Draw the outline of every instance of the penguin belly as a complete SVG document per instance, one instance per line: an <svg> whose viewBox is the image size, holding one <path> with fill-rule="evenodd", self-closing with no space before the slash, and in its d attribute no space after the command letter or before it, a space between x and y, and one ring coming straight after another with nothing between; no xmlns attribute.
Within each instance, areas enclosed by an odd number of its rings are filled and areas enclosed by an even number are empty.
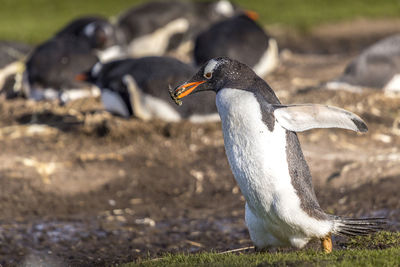
<svg viewBox="0 0 400 267"><path fill-rule="evenodd" d="M332 222L325 220L320 220L310 217L300 206L300 200L292 184L287 159L286 130L275 121L272 132L262 120L262 115L260 105L254 94L248 91L228 88L218 91L216 99L217 108L221 118L226 154L234 176L246 200L246 223L252 240L257 248L264 248L289 245L301 248L313 237L323 237L332 230Z"/></svg>

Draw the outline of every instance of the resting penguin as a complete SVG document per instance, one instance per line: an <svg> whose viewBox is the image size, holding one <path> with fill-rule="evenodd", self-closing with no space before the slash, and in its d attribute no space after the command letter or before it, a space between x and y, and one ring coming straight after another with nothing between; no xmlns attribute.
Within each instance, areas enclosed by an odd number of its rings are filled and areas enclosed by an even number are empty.
<svg viewBox="0 0 400 267"><path fill-rule="evenodd" d="M212 58L225 56L242 62L252 67L256 74L262 77L271 72L276 68L279 62L278 48L276 40L267 35L261 27L251 18L247 15L243 14L219 22L213 25L207 30L199 34L195 40L194 57L196 64L200 66Z"/></svg>
<svg viewBox="0 0 400 267"><path fill-rule="evenodd" d="M167 121L177 121L186 118L193 122L202 122L219 120L215 104L215 95L210 92L199 97L195 97L188 99L190 103L185 109L180 109L170 101L170 97L168 91L168 86L174 86L188 79L196 70L189 65L183 63L176 59L167 57L145 57L143 58L118 60L104 64L98 63L88 72L77 77L77 79L84 80L92 83L101 88L101 98L105 109L117 115L127 118L133 116L145 120L156 118Z"/></svg>
<svg viewBox="0 0 400 267"><path fill-rule="evenodd" d="M86 88L87 84L75 81L75 76L80 73L90 68L99 60L106 61L123 55L122 49L119 45L120 41L118 37L117 29L103 17L96 17L87 16L75 19L54 35L54 37L44 42L35 49L28 58L26 64L26 69L24 75L24 91L27 96L36 100L49 100L60 99L62 103L85 97L96 96L100 93L97 88Z"/></svg>
<svg viewBox="0 0 400 267"><path fill-rule="evenodd" d="M282 105L271 88L246 65L228 58L215 58L207 62L193 77L170 93L177 103L184 97L197 91L215 91L217 108L221 118L226 154L234 176L246 200L245 219L251 238L257 249L267 249L273 247L291 246L299 248L304 246L313 238L321 239L323 248L327 253L332 250L331 234L348 235L359 235L371 233L381 228L384 220L378 218L360 219L350 219L327 214L320 208L313 189L309 168L304 158L296 132L317 128L337 127L365 133L368 127L358 116L342 109L321 105L306 104L302 105Z"/></svg>
<svg viewBox="0 0 400 267"><path fill-rule="evenodd" d="M54 38L38 46L31 54L27 60L23 80L25 95L29 98L36 100L60 100L64 103L77 98L87 97L97 94L95 89L88 88L87 84L75 81L75 76L80 73L90 68L99 61L99 59L86 41L68 36Z"/></svg>
<svg viewBox="0 0 400 267"><path fill-rule="evenodd" d="M130 55L135 57L148 56L158 56L165 55L168 51L179 50L190 50L191 42L198 33L217 21L235 15L236 8L232 3L226 0L221 0L217 1L204 1L200 2L180 1L151 1L132 8L128 10L119 16L117 24L119 28L124 34Z"/></svg>
<svg viewBox="0 0 400 267"><path fill-rule="evenodd" d="M386 91L400 91L400 33L386 38L374 44L366 49L346 67L343 74L337 79L327 83L326 86L329 89L343 89L353 91L358 91L364 87L383 89Z"/></svg>

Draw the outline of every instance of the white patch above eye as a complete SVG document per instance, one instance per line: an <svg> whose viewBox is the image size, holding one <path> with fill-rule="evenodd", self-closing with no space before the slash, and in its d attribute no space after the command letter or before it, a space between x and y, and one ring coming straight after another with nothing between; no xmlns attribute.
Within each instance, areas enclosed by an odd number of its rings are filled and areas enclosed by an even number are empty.
<svg viewBox="0 0 400 267"><path fill-rule="evenodd" d="M93 22L91 23L86 26L85 26L84 30L84 34L89 37L90 35L91 37L94 33L96 28L96 24L97 23Z"/></svg>
<svg viewBox="0 0 400 267"><path fill-rule="evenodd" d="M215 11L220 14L225 16L229 16L233 15L234 11L234 7L233 7L232 3L226 0L222 0L218 2L215 7Z"/></svg>
<svg viewBox="0 0 400 267"><path fill-rule="evenodd" d="M214 69L221 63L214 59L211 59L206 66L204 70L204 76L207 73L213 73Z"/></svg>

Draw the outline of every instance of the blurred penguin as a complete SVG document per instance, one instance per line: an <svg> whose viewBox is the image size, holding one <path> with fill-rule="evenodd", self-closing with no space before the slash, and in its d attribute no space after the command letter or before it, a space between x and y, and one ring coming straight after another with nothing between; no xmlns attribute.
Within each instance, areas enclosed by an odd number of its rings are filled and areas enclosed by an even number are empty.
<svg viewBox="0 0 400 267"><path fill-rule="evenodd" d="M386 38L372 45L366 49L346 67L343 74L338 78L330 82L326 83L326 87L333 90L340 89L359 92L364 87L382 89L386 92L400 92L400 35L398 34Z"/></svg>
<svg viewBox="0 0 400 267"><path fill-rule="evenodd" d="M63 103L80 98L99 95L99 90L95 88L88 88L86 83L78 82L74 79L76 75L90 68L100 60L106 61L116 57L122 56L119 44L118 34L115 27L103 17L82 17L73 21L56 33L54 37L38 46L31 54L26 63L26 69L24 75L24 91L27 96L36 100L53 100L58 99Z"/></svg>
<svg viewBox="0 0 400 267"><path fill-rule="evenodd" d="M182 50L187 53L191 48L193 44L193 40L198 33L205 29L213 23L234 15L237 9L232 3L226 0L220 0L218 1L187 2L179 1L156 1L148 2L130 9L121 15L118 19L117 25L123 33L128 44L130 55L137 57L151 55L163 55L171 51Z"/></svg>
<svg viewBox="0 0 400 267"><path fill-rule="evenodd" d="M101 88L101 98L105 109L114 114L127 118L134 116L142 120L159 119L172 122L188 119L193 122L200 122L215 121L219 120L215 104L215 95L211 94L205 94L200 98L188 98L191 103L185 107L178 108L171 100L168 89L169 86L173 87L180 83L192 75L196 71L193 67L173 58L165 57L142 57L144 58L118 60L104 64L100 63L96 64L91 70L83 74L77 76L77 79L90 82Z"/></svg>
<svg viewBox="0 0 400 267"><path fill-rule="evenodd" d="M279 65L279 57L278 46L276 40L267 35L263 29L254 21L256 14L252 13L246 13L219 22L213 25L208 29L198 35L195 42L194 55L195 62L199 67L213 58L220 57L228 57L244 63L252 68L259 76L263 77L274 70Z"/></svg>
<svg viewBox="0 0 400 267"><path fill-rule="evenodd" d="M86 69L90 68L99 61L98 57L88 44L80 39L64 36L65 37L54 38L38 46L30 56L26 63L26 69L24 75L24 92L27 97L37 101L44 100L59 100L63 103L80 98L92 96L92 92L85 83L75 81L75 76Z"/></svg>
<svg viewBox="0 0 400 267"><path fill-rule="evenodd" d="M96 51L97 55L100 59L103 62L124 56L122 47L123 41L122 33L118 29L118 28L111 23L105 18L97 16L86 16L75 19L54 35L54 38L69 36L72 36L78 39L82 39L86 41L92 49Z"/></svg>

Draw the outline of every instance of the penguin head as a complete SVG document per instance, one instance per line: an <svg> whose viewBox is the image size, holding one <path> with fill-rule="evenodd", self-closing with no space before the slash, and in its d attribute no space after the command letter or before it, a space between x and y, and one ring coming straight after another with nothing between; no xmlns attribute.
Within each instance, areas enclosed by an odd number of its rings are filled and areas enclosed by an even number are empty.
<svg viewBox="0 0 400 267"><path fill-rule="evenodd" d="M97 21L92 22L85 26L83 30L83 34L89 42L92 48L102 50L114 45L117 43L116 39L116 35L114 27L107 21L99 20L95 20Z"/></svg>
<svg viewBox="0 0 400 267"><path fill-rule="evenodd" d="M190 80L175 88L173 92L171 90L171 97L176 101L188 95L201 91L207 91L209 90L217 92L224 88L241 88L237 86L244 80L250 80L257 77L250 67L235 60L225 57L219 57L210 60L202 66L199 70Z"/></svg>

